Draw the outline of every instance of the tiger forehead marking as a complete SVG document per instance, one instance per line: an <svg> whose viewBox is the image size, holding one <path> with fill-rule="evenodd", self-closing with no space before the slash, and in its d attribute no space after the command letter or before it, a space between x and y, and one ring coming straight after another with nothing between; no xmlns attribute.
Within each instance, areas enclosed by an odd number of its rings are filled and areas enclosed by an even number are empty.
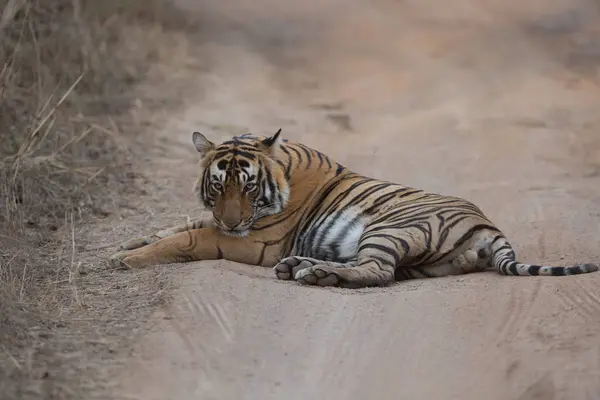
<svg viewBox="0 0 600 400"><path fill-rule="evenodd" d="M258 168L256 164L258 160L258 155L260 151L258 144L259 138L246 134L224 142L215 149L214 161L211 170L212 179L217 179L222 182L231 181L240 184L256 180Z"/></svg>
<svg viewBox="0 0 600 400"><path fill-rule="evenodd" d="M256 181L258 169L256 164L238 156L232 155L232 156L214 160L212 164L210 170L211 179L224 183L225 182L234 182L240 184L244 184L248 182Z"/></svg>

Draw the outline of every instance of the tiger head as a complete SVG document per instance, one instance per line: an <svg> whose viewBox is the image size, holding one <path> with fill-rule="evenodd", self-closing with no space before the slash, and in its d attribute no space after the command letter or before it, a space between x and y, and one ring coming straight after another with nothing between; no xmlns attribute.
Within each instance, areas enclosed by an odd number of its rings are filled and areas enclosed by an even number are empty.
<svg viewBox="0 0 600 400"><path fill-rule="evenodd" d="M280 147L280 138L281 128L272 137L260 138L246 134L216 145L199 132L193 132L193 142L201 157L201 170L194 188L197 197L206 208L212 211L215 224L223 233L236 236L246 236L257 219L282 212L289 198L290 190L283 164L275 160Z"/></svg>

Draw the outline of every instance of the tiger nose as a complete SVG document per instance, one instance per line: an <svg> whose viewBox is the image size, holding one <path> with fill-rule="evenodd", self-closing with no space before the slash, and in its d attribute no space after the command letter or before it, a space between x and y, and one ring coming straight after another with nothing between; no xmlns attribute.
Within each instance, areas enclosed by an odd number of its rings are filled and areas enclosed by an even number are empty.
<svg viewBox="0 0 600 400"><path fill-rule="evenodd" d="M229 216L222 219L221 221L225 227L229 229L233 229L237 227L241 222L241 219L238 217Z"/></svg>

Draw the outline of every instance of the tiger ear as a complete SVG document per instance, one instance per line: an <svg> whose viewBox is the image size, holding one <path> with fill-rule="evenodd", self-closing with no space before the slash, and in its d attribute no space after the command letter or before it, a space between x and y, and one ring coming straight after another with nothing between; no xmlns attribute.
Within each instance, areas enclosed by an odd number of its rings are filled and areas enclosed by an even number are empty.
<svg viewBox="0 0 600 400"><path fill-rule="evenodd" d="M202 133L198 132L193 132L192 138L195 146L197 150L201 155L203 157L209 152L215 148L215 145L205 137Z"/></svg>
<svg viewBox="0 0 600 400"><path fill-rule="evenodd" d="M281 141L280 139L280 135L282 130L281 128L272 136L262 140L261 143L263 145L264 149L263 151L269 152L271 155L275 155L279 147Z"/></svg>

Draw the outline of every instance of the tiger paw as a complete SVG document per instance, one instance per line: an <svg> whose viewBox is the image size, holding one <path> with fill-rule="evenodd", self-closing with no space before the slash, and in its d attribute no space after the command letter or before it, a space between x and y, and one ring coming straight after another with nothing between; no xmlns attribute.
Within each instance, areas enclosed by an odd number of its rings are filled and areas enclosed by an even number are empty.
<svg viewBox="0 0 600 400"><path fill-rule="evenodd" d="M108 260L109 267L112 269L124 269L139 268L143 266L143 263L140 262L139 257L134 256L131 251L120 251L111 255Z"/></svg>
<svg viewBox="0 0 600 400"><path fill-rule="evenodd" d="M155 242L161 238L154 236L145 236L131 239L125 242L119 246L119 250L133 250L142 247L146 246Z"/></svg>
<svg viewBox="0 0 600 400"><path fill-rule="evenodd" d="M278 279L285 280L289 280L293 279L299 271L309 268L319 263L319 260L314 259L306 257L299 257L293 256L282 259L273 269L275 272Z"/></svg>
<svg viewBox="0 0 600 400"><path fill-rule="evenodd" d="M295 275L295 280L302 284L308 285L327 286L337 286L340 282L340 277L335 268L321 265L317 265L299 270Z"/></svg>

